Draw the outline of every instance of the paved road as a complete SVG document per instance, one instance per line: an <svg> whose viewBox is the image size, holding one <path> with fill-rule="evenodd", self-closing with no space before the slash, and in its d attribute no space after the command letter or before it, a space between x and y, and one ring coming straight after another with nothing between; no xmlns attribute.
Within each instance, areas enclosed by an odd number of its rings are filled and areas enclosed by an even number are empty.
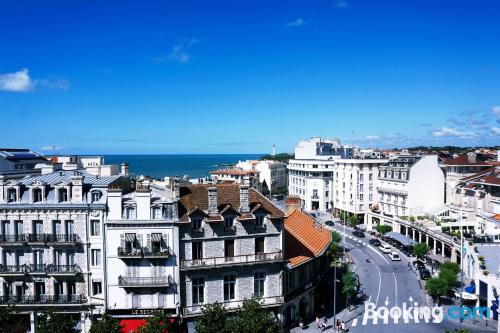
<svg viewBox="0 0 500 333"><path fill-rule="evenodd" d="M421 305L433 306L431 302L426 296L421 286L421 282L414 270L409 269L407 258L400 253L402 260L398 262L392 261L387 255L383 254L377 249L368 244L368 238L359 239L353 236L350 229L346 228L346 239L347 254L354 262L353 268L359 277L361 285L370 302L375 303L377 307L387 306L389 308L396 306L402 307L404 302L408 308L412 302ZM338 315L347 325L349 332L368 332L372 333L385 332L416 332L443 333L447 329L458 328L458 322L446 320L439 324L430 322L426 324L422 319L417 323L413 320L408 320L408 323L404 323L401 317L396 324L391 318L386 325L381 318L376 323L371 319L364 321L365 313L365 303L350 311L345 309ZM487 328L475 326L472 321L463 324L472 332L496 332L494 327ZM314 323L305 330L297 328L291 332L319 332ZM328 318L329 329L324 332L333 332L333 318ZM335 226L336 230L342 233L345 228ZM368 256L371 262L365 261ZM496 326L496 321L491 324Z"/></svg>

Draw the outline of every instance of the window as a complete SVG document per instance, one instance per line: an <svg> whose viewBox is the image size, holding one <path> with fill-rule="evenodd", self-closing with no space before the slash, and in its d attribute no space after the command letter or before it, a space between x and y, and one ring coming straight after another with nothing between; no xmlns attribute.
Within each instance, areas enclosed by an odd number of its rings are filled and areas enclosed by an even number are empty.
<svg viewBox="0 0 500 333"><path fill-rule="evenodd" d="M128 219L135 219L135 209L132 207L126 207L125 210L125 218Z"/></svg>
<svg viewBox="0 0 500 333"><path fill-rule="evenodd" d="M192 228L192 229L197 230L201 229L202 225L202 219L200 218L191 218Z"/></svg>
<svg viewBox="0 0 500 333"><path fill-rule="evenodd" d="M91 194L91 201L93 202L97 202L101 199L102 195L102 192L98 191L93 191Z"/></svg>
<svg viewBox="0 0 500 333"><path fill-rule="evenodd" d="M101 232L100 227L100 221L98 220L91 220L91 236L100 236Z"/></svg>
<svg viewBox="0 0 500 333"><path fill-rule="evenodd" d="M362 182L364 181L364 176L365 175L361 174L359 176L359 181Z"/></svg>
<svg viewBox="0 0 500 333"><path fill-rule="evenodd" d="M363 192L364 190L364 185L362 184L360 184L359 187L360 192Z"/></svg>
<svg viewBox="0 0 500 333"><path fill-rule="evenodd" d="M33 202L41 202L42 200L42 190L38 188L32 190L33 200Z"/></svg>
<svg viewBox="0 0 500 333"><path fill-rule="evenodd" d="M192 245L192 259L195 260L201 260L203 257L203 249L202 242L193 242Z"/></svg>
<svg viewBox="0 0 500 333"><path fill-rule="evenodd" d="M13 202L17 201L17 193L16 189L9 189L8 188L7 193L8 202Z"/></svg>
<svg viewBox="0 0 500 333"><path fill-rule="evenodd" d="M373 175L371 172L369 175L369 181L372 181L373 179Z"/></svg>
<svg viewBox="0 0 500 333"><path fill-rule="evenodd" d="M59 202L67 202L68 200L68 193L67 189L63 188L62 188L58 190L58 196Z"/></svg>
<svg viewBox="0 0 500 333"><path fill-rule="evenodd" d="M102 282L100 281L92 281L92 291L93 295L103 294L102 293Z"/></svg>
<svg viewBox="0 0 500 333"><path fill-rule="evenodd" d="M261 237L259 238L255 238L255 253L258 254L264 253L264 242L265 238Z"/></svg>
<svg viewBox="0 0 500 333"><path fill-rule="evenodd" d="M264 224L264 215L256 215L256 226L258 227L262 227Z"/></svg>
<svg viewBox="0 0 500 333"><path fill-rule="evenodd" d="M155 207L152 209L152 213L153 219L160 219L162 217L161 212L161 208L157 207Z"/></svg>
<svg viewBox="0 0 500 333"><path fill-rule="evenodd" d="M225 216L224 219L224 226L227 228L229 228L233 226L234 218L233 216Z"/></svg>
<svg viewBox="0 0 500 333"><path fill-rule="evenodd" d="M92 258L92 266L100 266L101 264L101 250L99 249L93 249L91 250Z"/></svg>
<svg viewBox="0 0 500 333"><path fill-rule="evenodd" d="M192 281L192 304L200 304L204 302L204 278L193 278Z"/></svg>
<svg viewBox="0 0 500 333"><path fill-rule="evenodd" d="M235 255L234 252L234 240L230 239L232 240L225 240L224 243L224 250L226 261L234 260L233 259Z"/></svg>
<svg viewBox="0 0 500 333"><path fill-rule="evenodd" d="M265 277L264 273L260 272L258 272L254 274L254 296L259 297L263 297L264 295L264 287Z"/></svg>
<svg viewBox="0 0 500 333"><path fill-rule="evenodd" d="M229 276L224 276L224 301L227 301L235 299L235 275L227 275Z"/></svg>

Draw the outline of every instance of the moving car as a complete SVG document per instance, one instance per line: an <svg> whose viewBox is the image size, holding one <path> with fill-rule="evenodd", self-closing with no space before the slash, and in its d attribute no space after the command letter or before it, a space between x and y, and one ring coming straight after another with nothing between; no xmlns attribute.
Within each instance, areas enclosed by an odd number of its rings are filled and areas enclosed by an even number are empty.
<svg viewBox="0 0 500 333"><path fill-rule="evenodd" d="M389 246L384 244L384 245L379 246L379 250L384 253L388 253L392 252L392 248Z"/></svg>
<svg viewBox="0 0 500 333"><path fill-rule="evenodd" d="M381 244L380 240L376 239L370 239L369 242L371 245L376 246L380 246Z"/></svg>
<svg viewBox="0 0 500 333"><path fill-rule="evenodd" d="M431 275L430 271L424 268L420 269L419 268L419 273L420 277L422 280L426 280L430 278L431 276Z"/></svg>
<svg viewBox="0 0 500 333"><path fill-rule="evenodd" d="M365 236L364 232L356 230L357 231L353 231L352 234L357 237L362 238L366 237Z"/></svg>
<svg viewBox="0 0 500 333"><path fill-rule="evenodd" d="M392 261L400 261L401 259L398 253L393 251L389 253L389 257L390 257Z"/></svg>
<svg viewBox="0 0 500 333"><path fill-rule="evenodd" d="M330 226L332 226L333 228L334 224L334 221L330 220L326 220L328 221L325 221L325 225Z"/></svg>

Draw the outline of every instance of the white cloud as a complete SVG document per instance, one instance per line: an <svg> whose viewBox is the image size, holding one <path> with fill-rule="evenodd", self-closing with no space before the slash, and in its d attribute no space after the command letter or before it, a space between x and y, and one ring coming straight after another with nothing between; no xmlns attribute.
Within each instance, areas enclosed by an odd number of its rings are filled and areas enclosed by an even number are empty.
<svg viewBox="0 0 500 333"><path fill-rule="evenodd" d="M292 28L297 28L302 26L306 23L305 22L302 18L298 18L290 22L288 22L285 26L285 27Z"/></svg>
<svg viewBox="0 0 500 333"><path fill-rule="evenodd" d="M443 127L439 129L432 132L432 136L438 138L451 137L466 138L470 138L474 137L474 133L465 131L458 130L454 128L451 128L443 126Z"/></svg>
<svg viewBox="0 0 500 333"><path fill-rule="evenodd" d="M26 92L31 90L34 88L34 84L28 73L28 69L25 68L21 70L13 73L0 74L0 90L12 92Z"/></svg>
<svg viewBox="0 0 500 333"><path fill-rule="evenodd" d="M193 45L198 44L199 40L195 38L190 38L192 39L187 39L183 40L179 43L173 46L171 51L168 56L168 60L181 63L181 64L185 64L189 62L191 59L191 55L189 51Z"/></svg>
<svg viewBox="0 0 500 333"><path fill-rule="evenodd" d="M43 146L39 148L39 150L44 151L55 151L60 150L64 147L56 146Z"/></svg>
<svg viewBox="0 0 500 333"><path fill-rule="evenodd" d="M0 90L11 92L28 92L33 90L37 87L41 87L51 89L62 90L66 90L69 88L69 84L66 80L60 79L32 79L29 74L29 70L25 68L19 71L11 73L0 74Z"/></svg>
<svg viewBox="0 0 500 333"><path fill-rule="evenodd" d="M375 135L366 135L365 138L367 140L378 140L379 138L379 136Z"/></svg>
<svg viewBox="0 0 500 333"><path fill-rule="evenodd" d="M337 8L348 8L348 4L347 1L343 0L337 0L334 2L334 6Z"/></svg>
<svg viewBox="0 0 500 333"><path fill-rule="evenodd" d="M492 106L492 111L495 116L500 117L500 106L494 106L493 108Z"/></svg>
<svg viewBox="0 0 500 333"><path fill-rule="evenodd" d="M493 126L492 129L493 133L497 135L500 135L500 128L498 127Z"/></svg>

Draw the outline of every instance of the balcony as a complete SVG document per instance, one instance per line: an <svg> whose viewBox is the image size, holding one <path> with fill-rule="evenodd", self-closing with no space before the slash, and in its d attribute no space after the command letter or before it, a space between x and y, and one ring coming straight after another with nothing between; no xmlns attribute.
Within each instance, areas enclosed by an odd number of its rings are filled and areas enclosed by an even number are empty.
<svg viewBox="0 0 500 333"><path fill-rule="evenodd" d="M46 240L46 235L44 234L40 234L34 233L36 234L27 234L28 238L27 240L28 244L45 244Z"/></svg>
<svg viewBox="0 0 500 333"><path fill-rule="evenodd" d="M143 251L142 248L124 247L118 247L117 252L117 254L118 258L125 259L142 259L143 255Z"/></svg>
<svg viewBox="0 0 500 333"><path fill-rule="evenodd" d="M42 305L62 305L66 306L71 305L79 305L87 303L87 298L83 295L78 295L74 294L70 295L50 295L43 294L39 295L32 296L24 295L18 295L0 296L0 305L14 305L18 306L35 305L33 306Z"/></svg>
<svg viewBox="0 0 500 333"><path fill-rule="evenodd" d="M283 260L283 254L280 250L279 252L264 253L245 255L236 256L228 257L218 257L206 258L191 260L181 260L181 269L185 270L205 268L211 268L227 266L242 265L250 263L256 264L261 263L279 262Z"/></svg>
<svg viewBox="0 0 500 333"><path fill-rule="evenodd" d="M46 242L53 246L60 245L64 246L65 245L76 245L79 241L79 237L75 234L50 234L46 235Z"/></svg>
<svg viewBox="0 0 500 333"><path fill-rule="evenodd" d="M4 247L9 246L23 246L26 244L27 240L26 236L21 234L22 235L1 235L0 238L0 245Z"/></svg>
<svg viewBox="0 0 500 333"><path fill-rule="evenodd" d="M150 277L135 277L119 276L118 280L118 284L120 287L135 288L139 288L146 287L144 288L158 287L156 288L168 287L174 283L173 278L169 275L170 276Z"/></svg>
<svg viewBox="0 0 500 333"><path fill-rule="evenodd" d="M272 296L270 297L263 297L259 298L260 302L261 302L263 307L272 307L279 306L284 303L284 296ZM198 304L191 306L187 306L183 308L183 315L187 316L187 317L201 313L201 309L204 304ZM225 301L221 303L224 308L230 310L235 310L242 306L245 299Z"/></svg>
<svg viewBox="0 0 500 333"><path fill-rule="evenodd" d="M33 275L40 274L46 274L47 272L47 266L44 264L30 264L28 267L28 273Z"/></svg>
<svg viewBox="0 0 500 333"><path fill-rule="evenodd" d="M74 276L82 272L79 266L75 264L72 265L48 265L47 268L47 274L51 276Z"/></svg>
<svg viewBox="0 0 500 333"><path fill-rule="evenodd" d="M168 258L170 255L170 250L169 248L165 249L158 248L152 249L145 247L144 249L143 247L143 252L144 258L148 259L163 258Z"/></svg>
<svg viewBox="0 0 500 333"><path fill-rule="evenodd" d="M5 277L17 277L24 276L27 272L27 266L25 265L0 265L0 276Z"/></svg>

